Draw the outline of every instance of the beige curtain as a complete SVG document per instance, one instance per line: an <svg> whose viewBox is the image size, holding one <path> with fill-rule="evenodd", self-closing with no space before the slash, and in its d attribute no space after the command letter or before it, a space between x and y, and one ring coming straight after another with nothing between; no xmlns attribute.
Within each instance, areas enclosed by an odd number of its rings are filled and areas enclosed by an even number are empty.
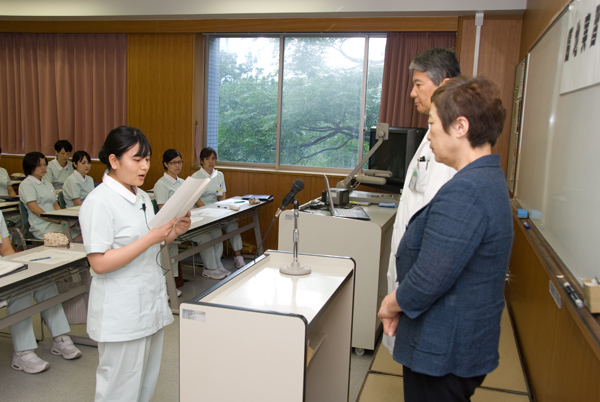
<svg viewBox="0 0 600 402"><path fill-rule="evenodd" d="M3 152L21 154L33 151L40 151L47 155L54 155L54 143L60 139L67 139L76 150L86 150L95 158L108 132L113 128L127 123L127 36L123 34L0 34L0 144Z"/></svg>
<svg viewBox="0 0 600 402"><path fill-rule="evenodd" d="M410 96L412 85L412 76L408 68L415 56L426 50L437 47L441 47L454 49L456 44L456 33L432 33L426 32L424 33L388 33L387 37L382 85L382 94L379 117L378 121L387 123L391 126L404 127L427 127L427 116L421 114L416 111L413 100Z"/></svg>

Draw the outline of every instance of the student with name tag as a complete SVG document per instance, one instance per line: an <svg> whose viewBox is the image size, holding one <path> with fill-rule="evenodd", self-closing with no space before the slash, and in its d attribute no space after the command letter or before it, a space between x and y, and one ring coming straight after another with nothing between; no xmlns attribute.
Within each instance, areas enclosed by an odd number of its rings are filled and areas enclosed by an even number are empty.
<svg viewBox="0 0 600 402"><path fill-rule="evenodd" d="M11 367L16 370L31 374L39 373L49 369L50 365L47 361L41 359L35 352L38 346L35 336L31 316L17 323L10 326L14 350ZM75 359L81 356L81 351L73 343L70 337L65 334L71 331L61 303L44 310L41 314L53 337L51 353L69 360ZM14 314L32 305L32 297L38 304L59 294L56 284L52 283L36 290L7 300L7 315ZM9 239L9 233L2 213L0 210L0 255L4 257L15 253Z"/></svg>

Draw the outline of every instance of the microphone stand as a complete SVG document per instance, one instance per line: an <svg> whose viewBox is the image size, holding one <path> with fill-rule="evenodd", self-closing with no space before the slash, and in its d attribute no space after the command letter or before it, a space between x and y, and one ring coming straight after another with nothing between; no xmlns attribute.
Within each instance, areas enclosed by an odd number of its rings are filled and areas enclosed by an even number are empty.
<svg viewBox="0 0 600 402"><path fill-rule="evenodd" d="M298 260L298 249L299 233L298 228L299 206L298 200L294 198L293 202L294 204L294 213L293 250L293 260L291 264L280 267L280 273L289 275L293 275L297 276L302 275L307 275L311 273L311 269L305 266L301 266Z"/></svg>

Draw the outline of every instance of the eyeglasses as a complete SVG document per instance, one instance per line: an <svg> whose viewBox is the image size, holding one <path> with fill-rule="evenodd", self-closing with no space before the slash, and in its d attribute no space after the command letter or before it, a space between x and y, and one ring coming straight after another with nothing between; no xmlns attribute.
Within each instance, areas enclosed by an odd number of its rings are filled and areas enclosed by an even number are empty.
<svg viewBox="0 0 600 402"><path fill-rule="evenodd" d="M182 165L183 163L183 162L181 159L180 161L176 161L168 162L168 165Z"/></svg>

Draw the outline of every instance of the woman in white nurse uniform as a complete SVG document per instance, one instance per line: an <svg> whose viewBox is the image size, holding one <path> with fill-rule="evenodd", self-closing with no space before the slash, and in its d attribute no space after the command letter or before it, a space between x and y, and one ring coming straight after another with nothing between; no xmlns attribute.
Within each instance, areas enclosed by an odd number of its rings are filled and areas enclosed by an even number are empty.
<svg viewBox="0 0 600 402"><path fill-rule="evenodd" d="M205 277L216 279L221 279L231 273L223 267L221 260L223 252L223 244L220 242L214 246L204 250L201 254L205 267L202 274ZM208 186L196 203L196 207L212 204L221 200L226 199L226 189L223 172L217 171L217 176ZM217 160L217 153L213 148L207 147L201 150L200 157L201 168L191 176L198 179L207 179L211 177L214 171ZM234 262L236 267L241 269L245 264L244 260L241 254L241 250L243 246L241 236L238 234L231 238L232 247L234 251ZM208 233L201 235L198 239L199 243L204 243L221 236L223 234L219 228ZM222 227L228 233L237 229L239 225L235 222Z"/></svg>
<svg viewBox="0 0 600 402"><path fill-rule="evenodd" d="M88 175L91 167L91 156L85 151L80 150L75 152L73 155L73 165L75 170L65 181L63 187L63 194L66 208L77 206L81 206L86 197L94 188L94 182L92 177Z"/></svg>
<svg viewBox="0 0 600 402"><path fill-rule="evenodd" d="M96 374L96 390L95 401L150 401L154 393L160 366L165 326L174 322L168 303L163 270L159 264L160 243L169 244L172 240L189 229L190 223L189 214L179 220L175 219L161 227L150 229L147 224L155 216L149 196L139 188L143 183L150 165L151 148L147 139L140 130L122 125L109 133L99 153L99 159L108 166L108 174L103 177L103 182L90 193L80 210L79 219L92 276L89 302L87 330L91 338L98 341L99 363Z"/></svg>
<svg viewBox="0 0 600 402"><path fill-rule="evenodd" d="M178 176L182 169L183 162L182 157L179 151L175 149L167 149L163 154L163 158L162 163L165 170L164 174L156 183L154 187L154 200L160 210L167 201L185 181ZM175 279L177 288L184 286L184 282L181 273L181 266L178 262L178 269L173 272ZM169 245L169 255L172 257L178 254L178 245L173 243ZM181 296L181 291L177 289L177 296Z"/></svg>
<svg viewBox="0 0 600 402"><path fill-rule="evenodd" d="M60 209L54 187L48 182L42 180L47 170L47 162L45 156L39 152L30 152L25 155L23 159L23 169L26 176L27 176L19 186L19 196L26 208L28 213L28 220L31 234L38 239L42 239L44 234L52 232L58 232L62 233L62 227L59 222L49 218L40 217L42 213Z"/></svg>

